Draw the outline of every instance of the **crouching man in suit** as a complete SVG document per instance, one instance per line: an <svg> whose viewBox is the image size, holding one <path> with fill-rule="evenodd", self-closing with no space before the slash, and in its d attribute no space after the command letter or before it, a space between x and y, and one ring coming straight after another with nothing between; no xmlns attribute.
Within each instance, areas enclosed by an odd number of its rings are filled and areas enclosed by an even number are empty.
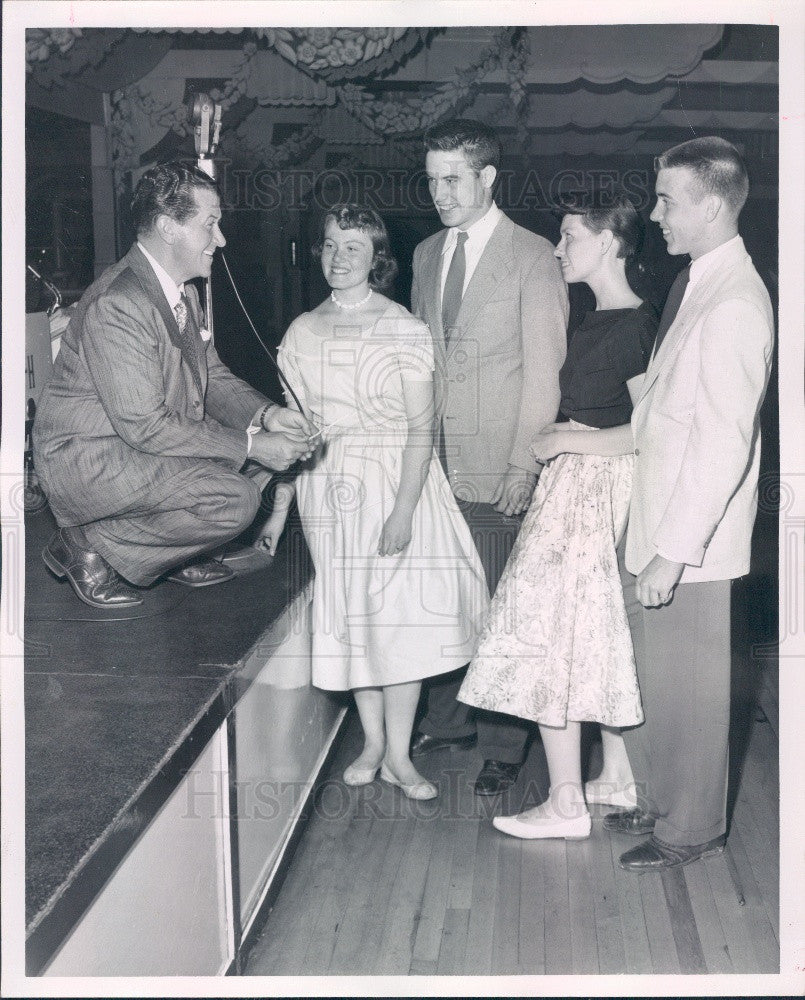
<svg viewBox="0 0 805 1000"><path fill-rule="evenodd" d="M556 419L560 396L558 375L566 354L568 292L550 242L512 222L492 200L502 152L495 130L474 120L456 119L434 125L424 136L426 170L430 193L444 229L416 246L413 264L412 311L431 328L436 365L435 384L442 457L448 480L475 540L491 593L495 590L535 488L539 467L527 448L538 431ZM427 687L428 708L412 746L412 755L469 747L477 740L485 763L475 783L475 794L496 795L513 785L523 761L530 724L513 716L479 711L474 721L470 707L455 700L463 671L434 679Z"/></svg>
<svg viewBox="0 0 805 1000"><path fill-rule="evenodd" d="M224 564L197 556L234 538L252 522L262 497L257 483L242 472L247 459L276 472L311 454L309 438L316 432L304 417L270 402L230 372L219 359L208 332L202 328L198 297L189 279L210 276L214 250L224 246L219 195L214 182L200 170L175 162L147 170L137 186L131 207L138 240L122 260L107 270L85 293L65 334L52 377L42 396L33 431L36 468L60 528L42 553L47 566L59 577L66 576L79 599L96 608L126 608L142 603L142 597L124 581L143 587L177 566L171 579L192 587L221 583L234 575Z"/></svg>
<svg viewBox="0 0 805 1000"><path fill-rule="evenodd" d="M626 552L626 568L636 576L636 596L643 608L633 636L646 722L625 735L635 777L646 796L640 808L605 817L606 828L632 834L651 833L651 838L621 856L620 866L635 873L677 867L723 849L725 839L730 699L730 581L749 571L751 535L756 512L759 459L759 412L768 381L773 342L773 316L769 296L738 234L738 217L748 193L747 171L735 147L718 137L701 137L676 146L657 158L656 205L650 217L660 225L670 255L689 255L692 263L680 273L669 294L640 398L633 411L635 466Z"/></svg>

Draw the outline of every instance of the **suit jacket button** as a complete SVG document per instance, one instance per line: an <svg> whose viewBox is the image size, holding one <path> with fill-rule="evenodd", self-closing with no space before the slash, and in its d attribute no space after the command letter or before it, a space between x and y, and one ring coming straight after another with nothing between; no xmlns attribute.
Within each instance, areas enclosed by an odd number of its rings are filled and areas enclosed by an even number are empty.
<svg viewBox="0 0 805 1000"><path fill-rule="evenodd" d="M635 448L634 453L635 456L639 456L640 452L639 449Z"/></svg>

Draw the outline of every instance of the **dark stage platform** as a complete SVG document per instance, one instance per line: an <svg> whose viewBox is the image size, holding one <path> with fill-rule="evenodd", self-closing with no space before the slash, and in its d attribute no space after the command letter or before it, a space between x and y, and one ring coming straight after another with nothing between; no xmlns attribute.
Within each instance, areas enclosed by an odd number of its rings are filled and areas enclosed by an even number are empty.
<svg viewBox="0 0 805 1000"><path fill-rule="evenodd" d="M26 516L25 715L26 814L26 923L33 952L45 956L67 927L66 909L81 909L113 871L119 860L181 778L249 681L240 671L251 649L311 577L299 525L291 524L275 558L233 559L238 576L224 585L193 590L165 581L145 591L145 603L126 616L96 611L79 602L66 582L56 580L41 561L41 550L56 525L46 507Z"/></svg>

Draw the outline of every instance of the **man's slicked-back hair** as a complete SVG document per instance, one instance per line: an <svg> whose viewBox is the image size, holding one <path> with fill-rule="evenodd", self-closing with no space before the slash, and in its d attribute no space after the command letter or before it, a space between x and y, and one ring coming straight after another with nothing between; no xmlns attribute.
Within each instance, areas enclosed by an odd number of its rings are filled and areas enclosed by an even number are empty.
<svg viewBox="0 0 805 1000"><path fill-rule="evenodd" d="M742 157L734 145L726 140L714 135L692 139L675 146L655 158L655 170L685 167L695 175L700 195L715 194L723 199L736 215L740 212L747 198L749 187L746 167Z"/></svg>
<svg viewBox="0 0 805 1000"><path fill-rule="evenodd" d="M425 132L423 139L426 152L433 151L441 151L446 152L459 151L463 152L467 160L476 172L489 165L499 169L501 157L501 147L499 139L495 131L482 123L471 119L451 119L436 124Z"/></svg>
<svg viewBox="0 0 805 1000"><path fill-rule="evenodd" d="M172 161L151 168L145 172L138 183L131 202L131 215L137 234L146 234L152 230L158 216L167 215L182 224L197 211L194 194L195 189L207 189L219 194L216 182L196 166L189 166L179 161Z"/></svg>

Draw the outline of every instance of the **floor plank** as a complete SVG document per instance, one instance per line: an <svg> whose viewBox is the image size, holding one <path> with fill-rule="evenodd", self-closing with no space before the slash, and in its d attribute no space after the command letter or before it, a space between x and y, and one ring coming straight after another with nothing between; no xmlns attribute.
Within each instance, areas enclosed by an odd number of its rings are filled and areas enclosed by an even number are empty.
<svg viewBox="0 0 805 1000"><path fill-rule="evenodd" d="M755 821L753 811L747 807L736 809L733 819L733 832L740 836L756 882L765 911L778 941L780 936L779 893L779 855L777 845L760 832Z"/></svg>
<svg viewBox="0 0 805 1000"><path fill-rule="evenodd" d="M470 913L465 909L447 909L445 916L444 929L438 962L436 968L436 975L458 975L463 972L464 958L466 951Z"/></svg>
<svg viewBox="0 0 805 1000"><path fill-rule="evenodd" d="M519 937L512 929L520 927L521 863L523 850L537 848L541 845L524 842L495 831L496 836L501 839L499 859L499 869L493 927L493 949L492 974L503 974L518 967L519 963Z"/></svg>
<svg viewBox="0 0 805 1000"><path fill-rule="evenodd" d="M337 847L325 862L330 867L319 891L323 897L316 920L311 929L309 945L305 953L303 971L310 975L326 974L329 968L339 929L350 906L351 896L365 852L374 828L374 820L363 817L353 821L338 841ZM357 789L356 800L352 807L354 811L361 793Z"/></svg>
<svg viewBox="0 0 805 1000"><path fill-rule="evenodd" d="M679 963L680 971L687 974L703 974L708 972L684 874L684 869L675 869L662 873L661 879Z"/></svg>
<svg viewBox="0 0 805 1000"><path fill-rule="evenodd" d="M518 938L519 942L518 964L517 971L524 975L539 975L545 973L545 876L544 851L523 849L521 858Z"/></svg>
<svg viewBox="0 0 805 1000"><path fill-rule="evenodd" d="M746 973L760 971L759 964L752 940L750 923L746 915L746 907L741 905L730 875L724 854L709 857L695 863L705 865L722 927L724 931L732 964L736 973Z"/></svg>
<svg viewBox="0 0 805 1000"><path fill-rule="evenodd" d="M386 922L391 909L397 872L401 864L414 829L415 819L408 807L411 803L399 802L407 813L401 817L396 814L394 821L389 823L391 831L381 868L381 876L376 882L369 906L365 908L366 916L365 932L359 961L355 967L355 974L363 975L382 974L386 969L386 960L381 947ZM384 788L384 795L402 797L398 789Z"/></svg>
<svg viewBox="0 0 805 1000"><path fill-rule="evenodd" d="M639 875L632 875L639 883L653 970L655 974L672 974L682 972L677 951L667 902L662 887L661 876L655 872Z"/></svg>
<svg viewBox="0 0 805 1000"><path fill-rule="evenodd" d="M595 916L594 884L590 870L592 853L590 849L590 840L576 842L570 841L566 842L566 852L568 867L568 892L569 896L572 970L573 974L597 974L599 970ZM594 836L601 836L603 832L595 831Z"/></svg>
<svg viewBox="0 0 805 1000"><path fill-rule="evenodd" d="M410 969L415 938L422 908L428 868L426 860L430 855L437 822L435 817L419 816L415 821L414 829L397 872L390 900L378 954L382 957L382 970L384 974L405 975Z"/></svg>
<svg viewBox="0 0 805 1000"><path fill-rule="evenodd" d="M683 868L685 880L707 972L711 974L729 974L735 971L731 961L729 950L713 896L706 869L703 864L693 864Z"/></svg>
<svg viewBox="0 0 805 1000"><path fill-rule="evenodd" d="M596 940L599 970L601 974L618 973L627 968L615 874L613 870L612 848L610 835L598 823L594 822L593 834L589 842L591 853L590 868L593 880L593 899Z"/></svg>
<svg viewBox="0 0 805 1000"><path fill-rule="evenodd" d="M366 944L366 925L369 918L370 908L380 880L392 831L392 823L381 820L373 824L372 835L374 839L371 851L367 852L365 863L358 869L353 889L353 898L343 916L329 962L328 973L333 974L344 974L352 971L363 963L362 955Z"/></svg>
<svg viewBox="0 0 805 1000"><path fill-rule="evenodd" d="M435 835L428 864L420 914L412 949L411 974L429 974L426 970L435 970L440 948L448 897L452 866L452 859L456 841L455 831L460 824L455 821L448 820L438 825Z"/></svg>
<svg viewBox="0 0 805 1000"><path fill-rule="evenodd" d="M503 837L488 821L481 821L479 825L475 859L476 870L484 873L484 877L475 879L473 885L472 903L469 913L464 960L464 972L468 975L490 975L493 965L493 927L496 899L498 891L499 852Z"/></svg>
<svg viewBox="0 0 805 1000"><path fill-rule="evenodd" d="M572 969L572 951L569 898L568 862L565 841L544 841L540 846L544 848L545 864L545 965L547 974L565 974Z"/></svg>
<svg viewBox="0 0 805 1000"><path fill-rule="evenodd" d="M467 818L452 824L453 847L450 870L449 891L447 907L451 909L469 909L472 902L473 888L476 875L475 859L480 821L470 819L467 812L463 811L460 815ZM477 876L483 885L486 875L483 869L477 869Z"/></svg>

